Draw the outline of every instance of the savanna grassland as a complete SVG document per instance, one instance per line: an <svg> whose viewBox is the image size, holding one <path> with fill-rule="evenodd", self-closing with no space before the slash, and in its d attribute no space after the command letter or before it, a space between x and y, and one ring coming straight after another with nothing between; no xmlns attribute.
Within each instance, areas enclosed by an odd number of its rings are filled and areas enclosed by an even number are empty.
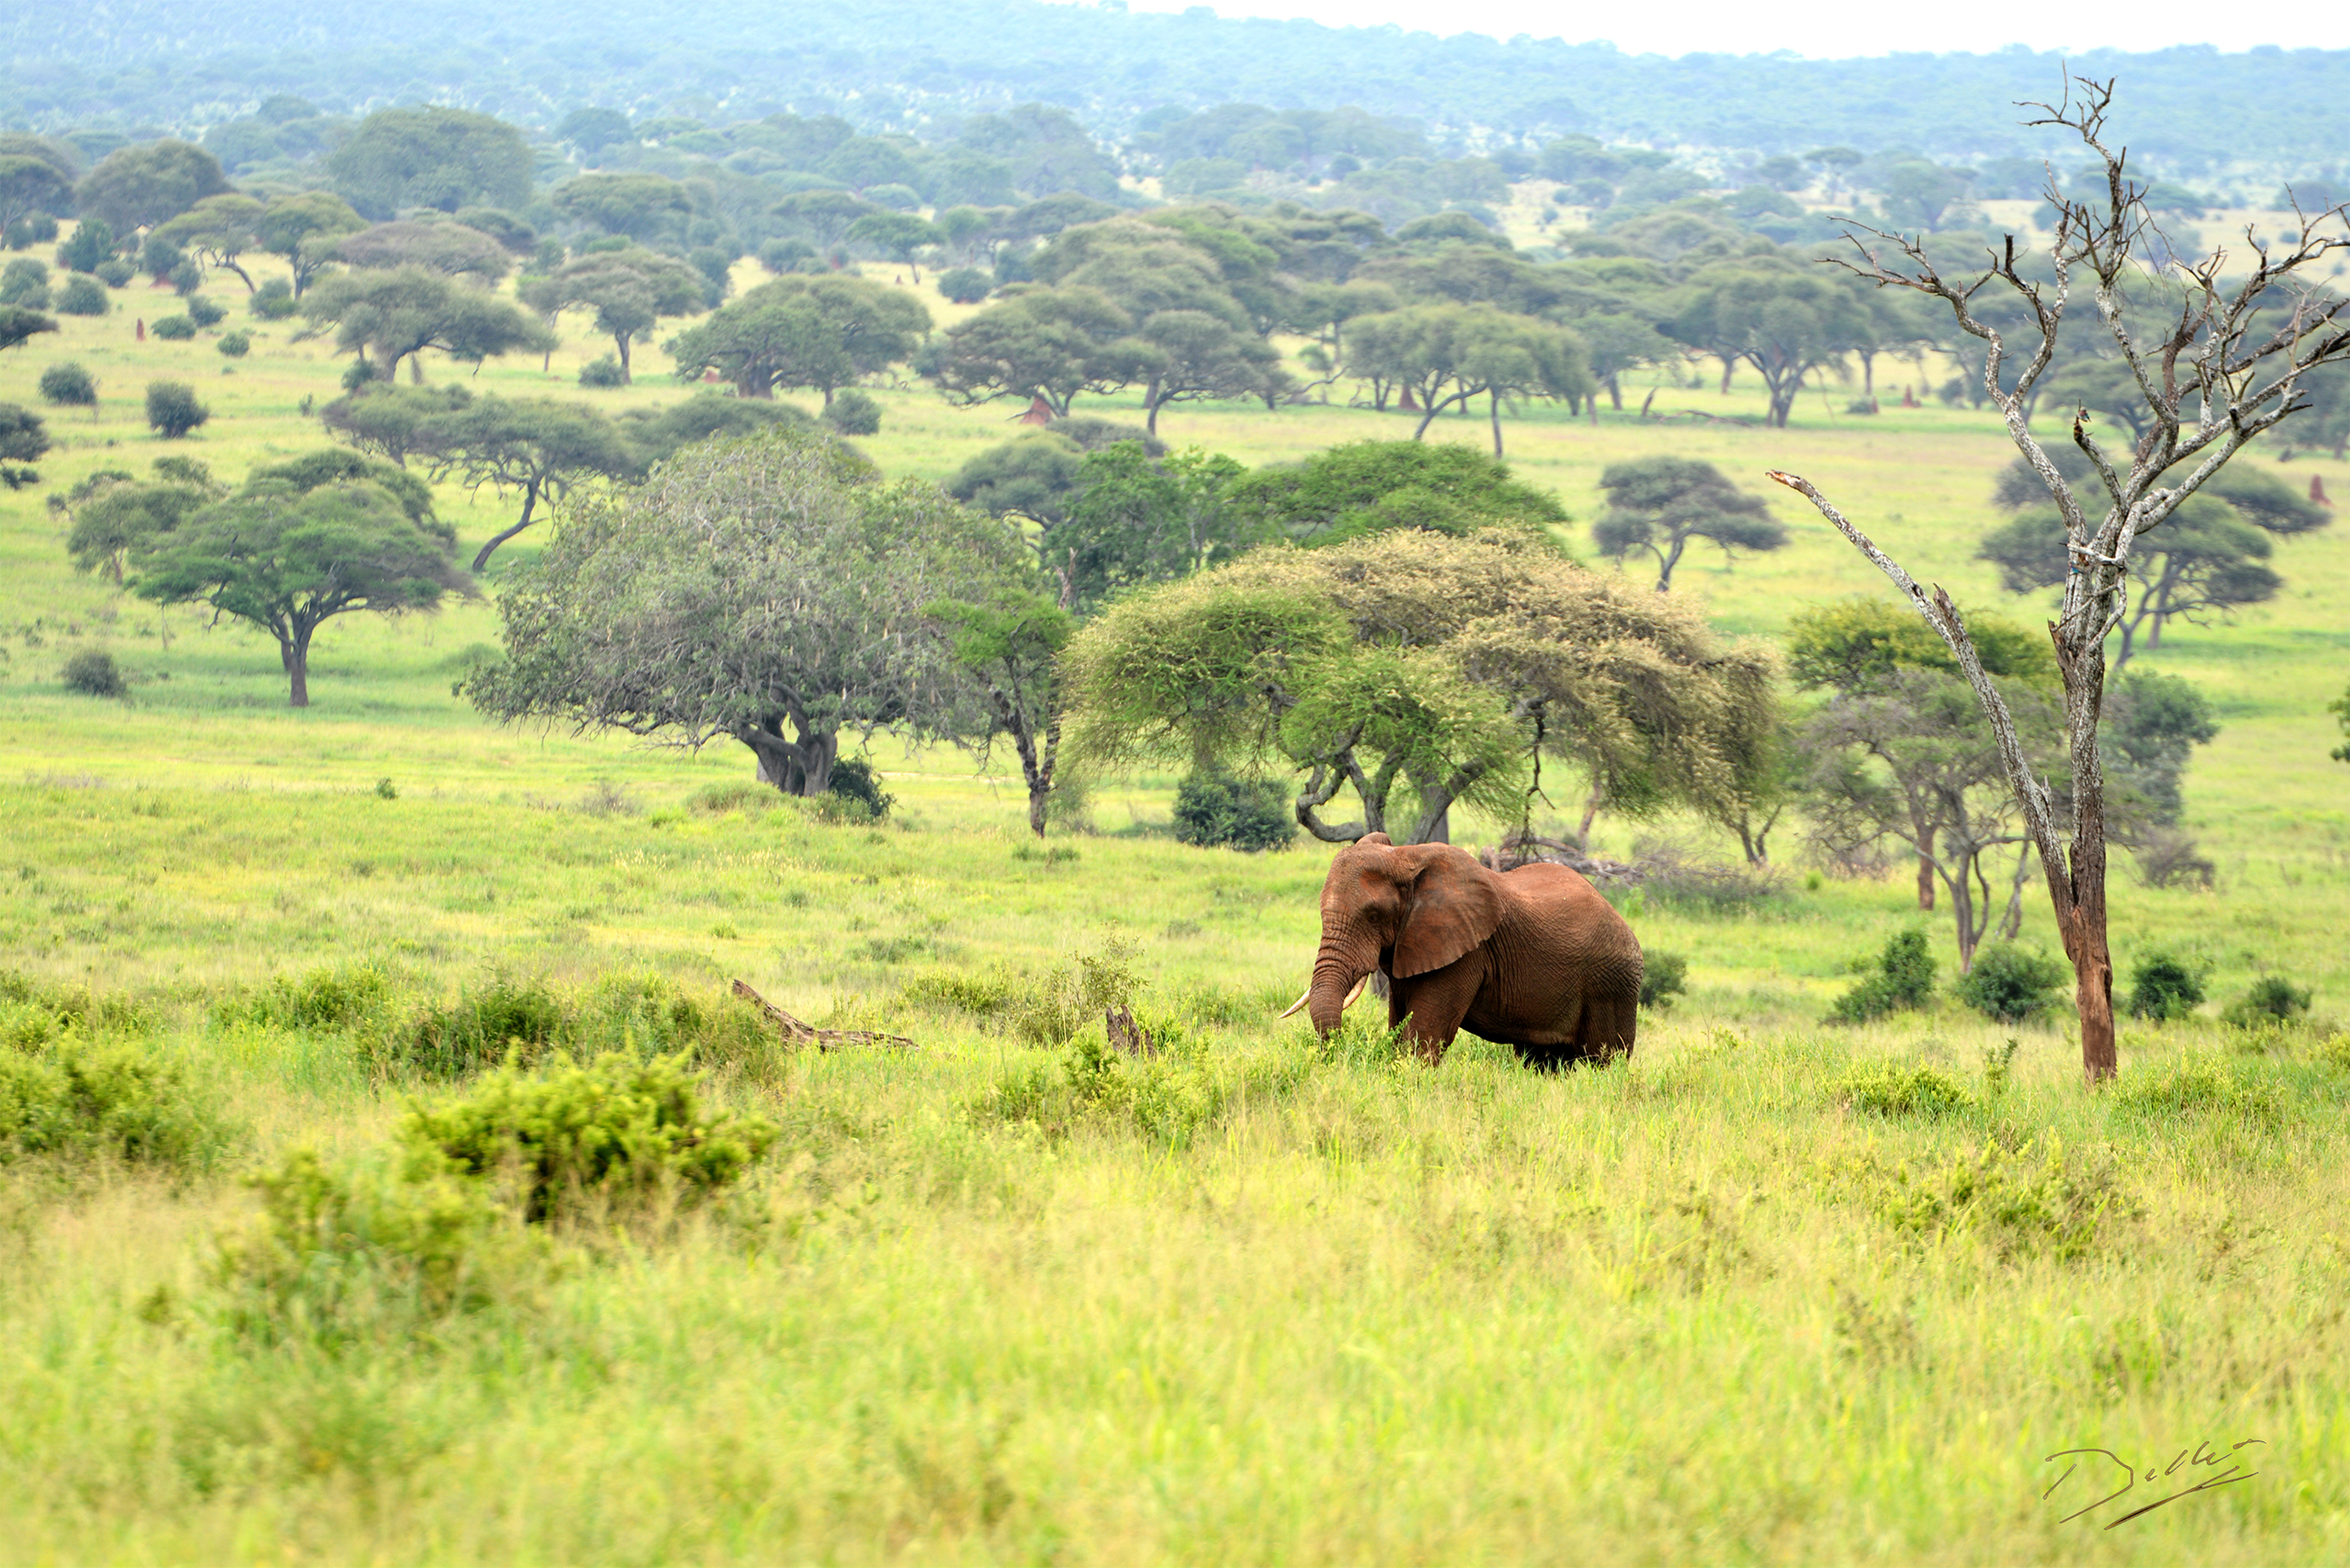
<svg viewBox="0 0 2350 1568"><path fill-rule="evenodd" d="M0 1554L9 1561L2341 1562L2350 1559L2350 779L2326 705L2350 678L2350 533L2338 525L2278 546L2285 595L2211 628L2175 627L2151 661L2208 691L2225 727L2188 770L2186 825L2219 868L2210 890L2116 885L2120 962L2160 946L2209 968L2212 1004L2184 1023L2125 1025L2120 1084L2089 1095L2062 1026L1996 1027L1953 1002L1859 1029L1819 1021L1861 957L1921 924L1949 976L1948 915L1921 916L1909 886L1810 876L1784 827L1778 891L1721 905L1623 895L1644 945L1689 958L1689 988L1620 1066L1545 1077L1467 1037L1436 1069L1404 1059L1360 1016L1329 1045L1271 1016L1304 986L1326 853L1193 851L1167 835L1170 778L1101 782L1086 831L1030 839L1018 780L952 750L873 749L898 807L882 825L835 825L751 789L748 756L490 728L449 687L497 635L492 596L397 622L346 616L321 634L302 712L264 640L73 574L40 490L0 495L0 1056L39 1063L122 1157L51 1150L0 1168ZM1880 365L1882 414L1845 414L1851 389L1808 393L1789 431L1762 429L1757 389L1662 388L1650 421L1532 409L1505 427L1519 474L1559 491L1583 556L1607 462L1662 451L1812 478L1917 571L1980 605L2004 597L1973 551L2007 447L1987 414L1892 406L1913 367ZM135 342L144 287L0 360L0 400L31 404L41 367L76 357L103 383L98 414L51 410L43 489L177 451L227 477L324 441L299 404L335 395L337 362L270 322L228 375L211 343ZM690 1050L705 1073L673 1180L618 1195L420 1167L468 1094L603 1093L561 1063ZM1675 579L1727 632L1771 638L1802 605L1879 587L1826 525L1780 505L1792 547L1727 569L1694 553ZM1161 434L1258 463L1406 429L1367 410L1170 410ZM941 478L1008 431L1006 406L959 411L906 386L864 446L891 476ZM683 396L650 348L629 391L579 391L583 336L552 359L489 365L480 386L649 403ZM737 977L812 1023L912 1036L918 1049L785 1050L724 996ZM2218 1009L2272 971L2314 989L2316 1024L2246 1034ZM182 445L146 432L139 394L157 376L194 382L214 419ZM1147 1062L1109 1054L1094 1007L1124 998L1167 1047ZM69 694L63 659L103 645L131 678L119 702ZM1600 822L1603 850L1662 835L1705 857L1732 852L1696 822ZM469 550L508 517L506 500L443 491ZM2350 494L2350 470L2303 455L2277 471ZM2228 1483L2120 1523L2130 1510L2223 1475ZM2036 888L2025 938L2054 948Z"/></svg>

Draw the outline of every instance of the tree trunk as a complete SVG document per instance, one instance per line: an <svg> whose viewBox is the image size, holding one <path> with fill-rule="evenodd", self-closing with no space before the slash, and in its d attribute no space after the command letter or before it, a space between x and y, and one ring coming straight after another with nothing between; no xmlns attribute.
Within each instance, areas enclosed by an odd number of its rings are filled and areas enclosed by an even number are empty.
<svg viewBox="0 0 2350 1568"><path fill-rule="evenodd" d="M1499 395L1497 389L1489 389L1489 415L1494 456L1498 460L1504 456L1503 442L1499 414Z"/></svg>
<svg viewBox="0 0 2350 1568"><path fill-rule="evenodd" d="M616 346L618 363L622 372L622 382L623 386L631 385L631 334L627 332L615 332L614 336Z"/></svg>
<svg viewBox="0 0 2350 1568"><path fill-rule="evenodd" d="M307 688L307 656L311 633L311 628L297 628L289 638L281 639L281 660L289 680L289 707L305 708L310 705Z"/></svg>
<svg viewBox="0 0 2350 1568"><path fill-rule="evenodd" d="M412 385L423 385L425 379L422 366L421 354L411 354L408 357Z"/></svg>
<svg viewBox="0 0 2350 1568"><path fill-rule="evenodd" d="M759 782L775 786L784 794L810 798L827 792L839 745L837 730L811 732L795 719L791 720L797 739L782 739L780 719L771 728L737 731L737 738L752 750L757 760Z"/></svg>
<svg viewBox="0 0 2350 1568"><path fill-rule="evenodd" d="M1611 372L1606 378L1605 384L1610 397L1613 412L1621 412L1623 408L1623 400L1618 374Z"/></svg>
<svg viewBox="0 0 2350 1568"><path fill-rule="evenodd" d="M1158 381L1155 377L1147 387L1146 396L1147 433L1155 438L1157 431L1157 421L1161 404L1161 400Z"/></svg>
<svg viewBox="0 0 2350 1568"><path fill-rule="evenodd" d="M471 564L471 570L478 574L484 570L492 554L503 544L532 525L535 503L538 495L540 481L534 478L525 484L524 507L519 520L515 525L494 536L483 545Z"/></svg>

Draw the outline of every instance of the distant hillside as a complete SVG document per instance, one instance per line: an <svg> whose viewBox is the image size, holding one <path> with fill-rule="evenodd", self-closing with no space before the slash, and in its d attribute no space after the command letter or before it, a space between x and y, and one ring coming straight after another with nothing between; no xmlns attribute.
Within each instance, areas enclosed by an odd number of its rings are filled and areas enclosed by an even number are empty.
<svg viewBox="0 0 2350 1568"><path fill-rule="evenodd" d="M2066 60L2017 48L1989 54L1819 62L1762 56L1629 57L1611 47L1213 17L1000 0L916 5L910 0L716 0L688 8L604 0L423 0L386 6L266 0L227 6L190 0L14 0L0 15L0 121L46 130L100 124L187 130L248 111L267 93L295 93L340 112L400 101L439 100L542 125L582 105L732 118L789 110L838 113L867 129L923 130L942 117L1030 101L1061 105L1113 141L1150 109L1245 100L1282 107L1360 107L1376 115L1407 116L1468 149L1572 132L1678 149L1797 153L1826 142L1972 161L2038 151L2010 101L2055 92L2063 67L2124 79L2122 130L2137 152L2171 177L2338 174L2350 136L2350 51L2179 49L2141 55L2104 50Z"/></svg>

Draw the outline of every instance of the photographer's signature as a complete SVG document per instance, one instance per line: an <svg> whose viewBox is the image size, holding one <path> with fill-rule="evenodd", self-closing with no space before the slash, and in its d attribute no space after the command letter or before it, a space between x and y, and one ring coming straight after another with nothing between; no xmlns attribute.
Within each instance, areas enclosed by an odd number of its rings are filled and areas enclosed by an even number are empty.
<svg viewBox="0 0 2350 1568"><path fill-rule="evenodd" d="M2068 1449L2046 1457L2045 1463L2064 1463L2065 1469L2042 1494L2043 1502L2071 1485L2063 1501L2068 1504L2095 1492L2103 1492L2062 1517L2060 1523L2081 1517L2128 1496L2142 1485L2149 1492L2168 1488L2166 1494L2132 1508L2102 1525L2109 1529L2187 1496L2246 1480L2259 1473L2244 1468L2246 1459L2240 1450L2265 1444L2262 1439L2243 1439L2223 1450L2201 1441L2193 1450L2182 1450L2165 1465L2141 1467L2104 1448Z"/></svg>

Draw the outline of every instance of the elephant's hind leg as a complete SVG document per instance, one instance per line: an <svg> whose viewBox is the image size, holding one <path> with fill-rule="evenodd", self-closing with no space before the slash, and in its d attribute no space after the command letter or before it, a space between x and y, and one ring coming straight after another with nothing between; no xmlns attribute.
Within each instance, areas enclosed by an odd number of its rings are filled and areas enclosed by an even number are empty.
<svg viewBox="0 0 2350 1568"><path fill-rule="evenodd" d="M1577 1041L1578 1054L1585 1060L1603 1064L1631 1055L1636 1040L1639 997L1635 991L1618 996L1603 995L1586 998Z"/></svg>

